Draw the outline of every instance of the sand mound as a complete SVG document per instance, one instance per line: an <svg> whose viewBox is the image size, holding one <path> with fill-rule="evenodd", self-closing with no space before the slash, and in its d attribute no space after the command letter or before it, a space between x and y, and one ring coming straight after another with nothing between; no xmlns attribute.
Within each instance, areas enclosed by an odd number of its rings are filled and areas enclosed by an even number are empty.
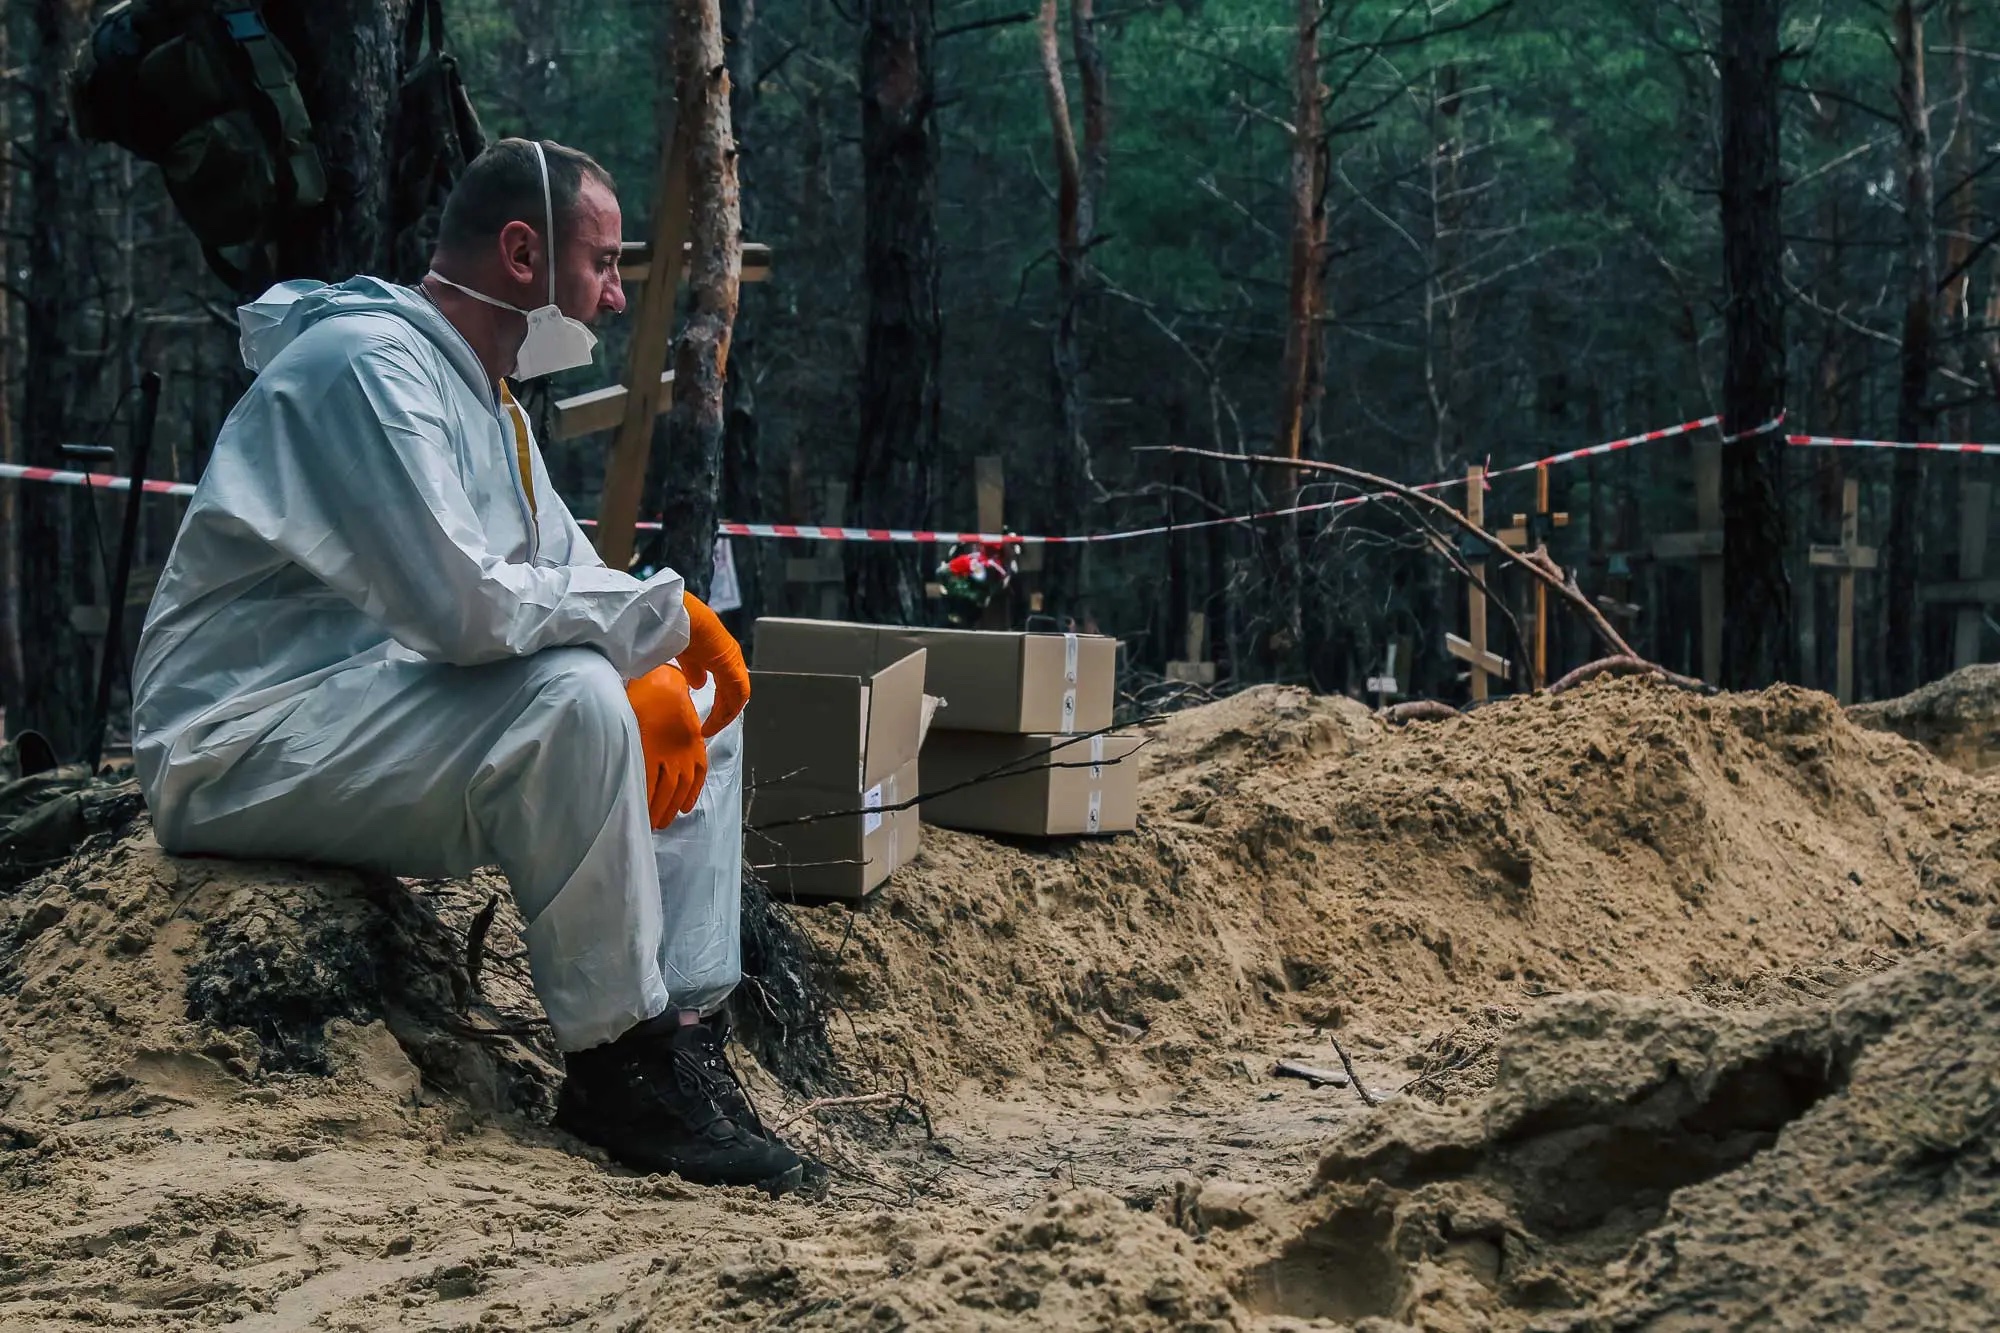
<svg viewBox="0 0 2000 1333"><path fill-rule="evenodd" d="M1965 667L1900 698L1858 705L1847 710L1854 721L1868 728L1895 733L1924 746L1946 762L1968 772L1980 772L2000 765L2000 665L1985 664Z"/></svg>
<svg viewBox="0 0 2000 1333"><path fill-rule="evenodd" d="M1224 1072L1240 1032L1293 1021L1374 1039L1438 1026L1440 1016L1588 987L1679 994L1738 984L1842 951L1899 950L1955 937L1995 899L1994 822L1979 805L1976 785L1896 739L1854 726L1826 696L1786 688L1710 699L1630 679L1603 682L1561 697L1510 700L1456 720L1389 733L1355 706L1282 690L1258 691L1165 721L1147 762L1138 835L1049 852L929 829L922 861L856 916L815 914L808 925L832 959L866 1065L908 1072L933 1089L972 1079L992 1090L1020 1080L1091 1091Z"/></svg>
<svg viewBox="0 0 2000 1333"><path fill-rule="evenodd" d="M783 1201L620 1176L544 1124L554 1067L522 1023L536 1014L504 908L478 994L464 975L464 929L495 881L414 885L319 870L166 858L139 822L0 900L0 1329L78 1321L145 1328L221 1322L246 1329L1048 1328L1513 1328L1708 1327L1761 1289L1794 1292L1801 1320L1837 1307L1948 1324L1984 1292L1969 1228L2000 1215L1984 1192L2000 976L1991 941L1852 982L1984 925L1995 904L1996 837L1986 785L1798 690L1704 699L1632 679L1391 732L1354 704L1271 688L1163 719L1142 756L1142 832L1122 839L1038 848L931 830L920 862L864 909L800 911L841 1005L832 1034L858 1089L908 1087L926 1101L939 1138L875 1105L864 1139L795 1101L770 1108L795 1138L842 1149L826 1196ZM1370 1087L1402 1094L1371 1116L1350 1090L1271 1081L1274 1055L1331 1062L1328 1032L1352 1050ZM1899 1275L1941 1291L1900 1314L1883 1304ZM1955 1254L1933 1253L1920 1227L1954 1237Z"/></svg>

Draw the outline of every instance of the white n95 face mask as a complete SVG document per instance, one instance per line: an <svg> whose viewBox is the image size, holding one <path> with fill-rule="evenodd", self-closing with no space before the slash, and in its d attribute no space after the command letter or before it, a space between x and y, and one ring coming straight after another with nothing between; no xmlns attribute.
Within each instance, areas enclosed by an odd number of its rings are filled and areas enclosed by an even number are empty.
<svg viewBox="0 0 2000 1333"><path fill-rule="evenodd" d="M527 333L517 355L514 376L521 379L531 379L586 365L592 361L597 338L586 325L563 314L555 301L555 242L552 204L546 157L539 140L533 143L540 167L545 209L545 264L548 270L549 303L530 311L471 289L431 271L427 276L481 302L525 316Z"/></svg>

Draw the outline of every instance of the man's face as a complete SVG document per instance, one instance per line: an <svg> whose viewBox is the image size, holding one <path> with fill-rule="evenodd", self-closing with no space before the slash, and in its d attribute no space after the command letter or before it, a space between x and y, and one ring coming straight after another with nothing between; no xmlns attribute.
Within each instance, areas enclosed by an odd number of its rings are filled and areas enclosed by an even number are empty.
<svg viewBox="0 0 2000 1333"><path fill-rule="evenodd" d="M626 305L618 270L622 239L622 220L616 197L596 179L584 178L567 235L558 234L555 279L556 302L564 315L594 326L602 315L622 313Z"/></svg>

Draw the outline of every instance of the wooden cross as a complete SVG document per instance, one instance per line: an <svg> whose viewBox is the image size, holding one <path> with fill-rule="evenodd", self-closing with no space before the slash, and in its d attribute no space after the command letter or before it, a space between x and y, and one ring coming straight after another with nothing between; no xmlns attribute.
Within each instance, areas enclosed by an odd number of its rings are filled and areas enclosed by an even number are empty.
<svg viewBox="0 0 2000 1333"><path fill-rule="evenodd" d="M1979 662L1985 608L2000 602L2000 581L1984 577L1992 485L1986 482L1966 483L1962 490L1957 581L1933 585L1919 590L1920 602L1955 606L1953 654L1954 669Z"/></svg>
<svg viewBox="0 0 2000 1333"><path fill-rule="evenodd" d="M1843 705L1852 704L1854 692L1855 571L1876 569L1878 553L1874 548L1861 546L1859 538L1859 482L1851 479L1843 484L1841 542L1836 546L1814 544L1809 549L1809 566L1840 571L1836 680L1836 700Z"/></svg>
<svg viewBox="0 0 2000 1333"><path fill-rule="evenodd" d="M1468 638L1446 633L1446 646L1451 655L1470 664L1472 695L1473 702L1485 702L1488 697L1488 676L1494 676L1504 680L1510 676L1510 664L1506 659L1488 651L1486 646L1487 622L1486 596L1481 586L1485 580L1487 564L1482 557L1467 560L1475 581L1468 585ZM1484 527L1484 467L1475 464L1468 471L1465 515L1475 526Z"/></svg>
<svg viewBox="0 0 2000 1333"><path fill-rule="evenodd" d="M1399 658L1406 658L1409 650L1408 639L1399 637L1390 641L1386 647L1382 676L1368 678L1366 690L1377 695L1378 710L1387 708L1389 699L1402 693L1401 684L1397 674Z"/></svg>
<svg viewBox="0 0 2000 1333"><path fill-rule="evenodd" d="M1513 526L1497 534L1502 542L1515 550L1526 551L1535 547L1545 547L1555 528L1569 526L1569 515L1565 512L1550 513L1550 483L1548 467L1537 467L1537 501L1535 514L1513 514ZM1534 648L1536 680L1547 681L1548 586L1537 578L1533 583L1535 632Z"/></svg>
<svg viewBox="0 0 2000 1333"><path fill-rule="evenodd" d="M640 295L629 309L633 325L623 383L557 402L551 437L559 441L616 428L599 507L596 540L599 554L611 568L623 570L630 564L655 418L671 407L673 374L667 366L672 340L675 298L685 275L691 220L688 186L688 143L678 116L673 132L663 137L650 242L624 244L620 265L621 280L640 285ZM743 281L756 281L769 274L770 248L746 243L743 247Z"/></svg>
<svg viewBox="0 0 2000 1333"><path fill-rule="evenodd" d="M1654 540L1651 553L1658 561L1699 560L1701 635L1701 676L1709 682L1720 680L1724 607L1724 537L1721 499L1722 445L1719 441L1696 441L1693 446L1696 489L1697 531L1661 535Z"/></svg>
<svg viewBox="0 0 2000 1333"><path fill-rule="evenodd" d="M1213 685L1217 678L1216 663L1207 657L1207 625L1205 612L1190 612L1187 619L1184 644L1185 660L1168 661L1166 668L1166 679L1202 685Z"/></svg>
<svg viewBox="0 0 2000 1333"><path fill-rule="evenodd" d="M818 588L818 619L840 619L845 588L845 572L840 542L815 542L811 556L787 558L784 577L788 583ZM815 521L821 525L838 527L844 524L847 485L834 480L825 485L822 504L823 516Z"/></svg>

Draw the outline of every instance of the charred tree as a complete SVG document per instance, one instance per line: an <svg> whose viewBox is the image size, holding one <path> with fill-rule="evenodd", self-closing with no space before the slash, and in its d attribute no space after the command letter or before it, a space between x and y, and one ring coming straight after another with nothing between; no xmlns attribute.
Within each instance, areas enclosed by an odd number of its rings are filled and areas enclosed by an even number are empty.
<svg viewBox="0 0 2000 1333"><path fill-rule="evenodd" d="M15 539L19 521L18 486L0 487L0 708L19 707L23 675L20 624L19 546ZM0 289L0 462L19 463L20 457L13 406L14 369L14 297ZM14 188L16 172L12 161L0 161L0 275L15 272L12 248L15 230ZM0 91L0 145L14 144L13 98ZM12 21L0 16L0 70L12 66Z"/></svg>
<svg viewBox="0 0 2000 1333"><path fill-rule="evenodd" d="M859 418L860 432L852 492L862 525L919 529L929 522L940 433L939 369L942 353L938 242L938 165L933 54L935 23L932 0L866 0L861 56L862 142L865 217L863 278L867 307ZM921 619L924 573L914 548L886 545L863 552L849 569L850 599L857 616L885 622L917 623Z"/></svg>
<svg viewBox="0 0 2000 1333"><path fill-rule="evenodd" d="M1935 190L1926 84L1923 16L1918 0L1897 0L1895 38L1899 74L1897 98L1902 141L1905 301L1898 379L1897 438L1910 441L1925 440L1932 426L1928 398L1936 347L1936 257ZM1923 543L1918 511L1925 468L1921 452L1897 450L1893 465L1890 520L1885 548L1887 571L1887 625L1881 643L1884 688L1893 695L1907 692L1918 684L1921 669L1917 609Z"/></svg>
<svg viewBox="0 0 2000 1333"><path fill-rule="evenodd" d="M69 120L64 71L87 9L79 0L36 0L32 13L34 90L29 138L27 269L22 313L25 348L21 402L22 456L31 465L65 467L61 448L70 415L75 366L70 346L68 249L75 234L65 210L81 190L80 147ZM89 641L73 627L71 609L89 601L88 568L79 559L82 500L72 487L21 487L18 498L23 674L20 716L9 723L44 731L61 757L73 758L81 751L92 680Z"/></svg>
<svg viewBox="0 0 2000 1333"><path fill-rule="evenodd" d="M1730 433L1751 432L1781 414L1787 369L1783 317L1780 128L1779 113L1781 0L1738 0L1723 7L1721 35L1721 211L1727 295L1726 318L1725 422ZM1725 446L1723 476L1726 583L1723 683L1738 688L1758 687L1777 678L1791 655L1791 598L1784 560L1788 536L1782 477L1784 444L1776 433L1756 434Z"/></svg>
<svg viewBox="0 0 2000 1333"><path fill-rule="evenodd" d="M725 433L724 393L732 334L738 306L741 265L740 209L735 150L731 131L730 76L724 60L718 0L674 0L674 50L677 102L689 150L688 175L690 214L689 311L675 349L675 394L666 422L667 452L663 553L668 566L682 570L699 596L707 593L715 535Z"/></svg>

